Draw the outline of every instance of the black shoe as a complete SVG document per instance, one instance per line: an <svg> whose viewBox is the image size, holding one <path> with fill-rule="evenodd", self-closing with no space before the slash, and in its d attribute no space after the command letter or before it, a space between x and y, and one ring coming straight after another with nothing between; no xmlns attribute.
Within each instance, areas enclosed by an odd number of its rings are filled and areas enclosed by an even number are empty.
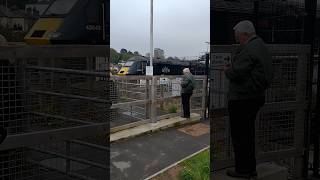
<svg viewBox="0 0 320 180"><path fill-rule="evenodd" d="M257 172L255 171L251 173L237 173L236 171L232 170L227 170L227 175L231 177L240 178L256 178L257 176Z"/></svg>

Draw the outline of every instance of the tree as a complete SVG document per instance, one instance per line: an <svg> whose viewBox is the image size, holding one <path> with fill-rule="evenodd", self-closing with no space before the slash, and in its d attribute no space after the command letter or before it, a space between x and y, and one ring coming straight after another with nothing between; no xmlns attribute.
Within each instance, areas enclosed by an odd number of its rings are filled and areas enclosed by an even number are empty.
<svg viewBox="0 0 320 180"><path fill-rule="evenodd" d="M129 52L125 49L121 49L120 52L120 54L125 54Z"/></svg>
<svg viewBox="0 0 320 180"><path fill-rule="evenodd" d="M110 59L111 63L116 64L118 64L120 60L120 55L115 49L111 48L110 49Z"/></svg>
<svg viewBox="0 0 320 180"><path fill-rule="evenodd" d="M126 61L132 57L136 56L131 52L132 53L128 52L130 53L122 54L121 55L121 60Z"/></svg>
<svg viewBox="0 0 320 180"><path fill-rule="evenodd" d="M119 53L114 49L111 48L110 51L110 57L111 63L116 64L117 64L121 61L126 61L132 57L137 56L139 56L140 55L138 51L135 51L133 54L132 52L127 50L123 48L119 51L121 52Z"/></svg>

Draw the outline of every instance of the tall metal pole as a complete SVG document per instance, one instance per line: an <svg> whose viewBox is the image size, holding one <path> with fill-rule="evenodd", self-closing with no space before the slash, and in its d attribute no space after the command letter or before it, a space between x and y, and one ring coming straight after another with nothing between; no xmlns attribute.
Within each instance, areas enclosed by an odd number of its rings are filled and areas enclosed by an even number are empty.
<svg viewBox="0 0 320 180"><path fill-rule="evenodd" d="M254 24L256 28L256 33L259 34L259 31L258 33L259 29L258 23L259 19L259 0L254 0Z"/></svg>
<svg viewBox="0 0 320 180"><path fill-rule="evenodd" d="M156 110L155 97L156 81L154 76L153 75L153 52L154 54L153 45L153 0L150 0L150 15L151 13L150 22L150 65L151 73L147 75L151 75L152 76L151 85L151 106L150 111L151 109L150 115L150 119L152 123L155 123L156 121Z"/></svg>
<svg viewBox="0 0 320 180"><path fill-rule="evenodd" d="M150 25L150 66L152 70L153 68L153 51L154 53L153 48L153 0L151 0L151 4L150 2L151 7L150 10L151 10L150 14L151 12ZM152 74L153 76L153 73Z"/></svg>

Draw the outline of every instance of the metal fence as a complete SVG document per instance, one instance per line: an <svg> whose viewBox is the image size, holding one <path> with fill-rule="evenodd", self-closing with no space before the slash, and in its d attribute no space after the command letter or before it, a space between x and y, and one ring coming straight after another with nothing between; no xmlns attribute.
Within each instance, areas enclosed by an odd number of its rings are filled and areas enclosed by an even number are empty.
<svg viewBox="0 0 320 180"><path fill-rule="evenodd" d="M274 78L271 86L266 93L266 103L259 113L257 118L256 129L257 159L260 161L270 160L275 161L288 167L291 177L301 177L302 173L302 158L304 142L304 135L305 111L307 107L307 100L306 83L308 75L308 61L310 49L308 45L268 45L272 55L274 74ZM210 114L212 134L211 139L211 144L213 148L213 171L229 166L233 164L233 153L228 119L227 104L227 96L228 82L225 77L222 68L226 60L232 58L236 46L212 46L211 62L210 93Z"/></svg>
<svg viewBox="0 0 320 180"><path fill-rule="evenodd" d="M109 111L111 104L109 97L109 89L108 46L28 46L23 45L19 46L5 46L0 49L1 98L0 111L0 124L8 130L8 136L0 146L0 179L10 180L17 179L106 179L108 172L107 164L108 160L108 151L107 146L109 129L108 125Z"/></svg>
<svg viewBox="0 0 320 180"><path fill-rule="evenodd" d="M113 97L112 113L111 124L110 122L112 132L121 130L122 129L141 124L151 122L155 122L162 119L179 116L182 111L180 93L182 76L152 76L154 77L146 76L112 76L112 80L111 97ZM203 117L204 109L205 111L206 94L205 87L207 80L206 76L195 76L197 86L191 98L191 112ZM153 90L154 94L151 94Z"/></svg>

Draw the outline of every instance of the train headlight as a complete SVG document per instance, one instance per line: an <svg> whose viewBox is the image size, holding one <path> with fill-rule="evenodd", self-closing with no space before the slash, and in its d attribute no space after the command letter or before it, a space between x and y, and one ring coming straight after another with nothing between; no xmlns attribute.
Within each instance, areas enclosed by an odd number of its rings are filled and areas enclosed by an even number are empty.
<svg viewBox="0 0 320 180"><path fill-rule="evenodd" d="M59 32L55 32L51 34L51 38L57 38L62 35L61 34L60 32Z"/></svg>

